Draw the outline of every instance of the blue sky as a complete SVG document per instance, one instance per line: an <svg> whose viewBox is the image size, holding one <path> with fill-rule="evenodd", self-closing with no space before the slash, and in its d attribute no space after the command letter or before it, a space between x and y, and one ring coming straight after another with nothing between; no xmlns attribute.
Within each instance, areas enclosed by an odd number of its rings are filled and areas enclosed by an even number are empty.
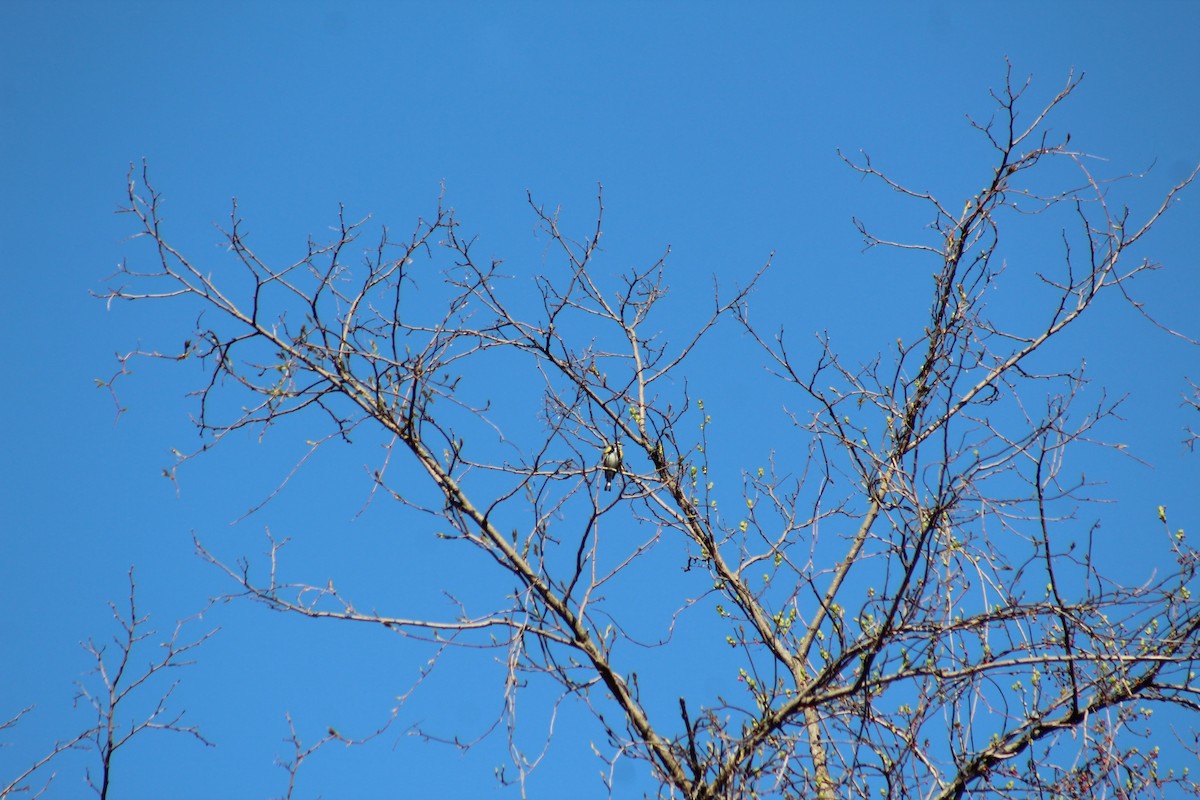
<svg viewBox="0 0 1200 800"><path fill-rule="evenodd" d="M713 275L727 286L744 280L774 252L774 267L753 299L753 316L800 338L827 330L848 356L865 360L920 324L926 272L894 254L862 253L853 215L901 237L918 235L925 216L843 166L835 151L865 151L899 178L948 198L966 198L992 167L964 114L986 115L1009 58L1017 75L1033 74L1032 102L1051 98L1074 68L1087 78L1051 123L1112 175L1154 169L1118 196L1142 213L1200 160L1200 6L1194 3L812 4L613 4L9 3L0 7L0 226L8 300L0 325L12 355L0 406L8 423L0 488L0 639L4 644L0 718L38 704L0 755L0 779L87 721L72 705L73 685L90 667L79 641L113 634L106 602L125 597L127 568L136 564L140 604L163 634L230 586L192 554L192 532L229 557L262 551L264 527L293 538L296 561L374 588L399 605L433 602L422 559L442 556L396 540L396 526L420 525L379 504L357 517L370 487L363 466L375 457L346 448L324 452L263 513L229 526L284 478L305 436L300 429L218 450L182 470L179 491L161 476L172 449L195 446L185 394L201 378L197 367L141 364L121 388L124 417L93 381L113 374L117 351L179 347L193 318L177 307L106 306L90 296L123 258L135 259L128 220L116 215L129 163L147 159L179 248L205 259L220 256L214 224L225 221L234 195L262 256L286 259L335 221L338 204L403 230L434 207L440 188L484 251L531 273L547 253L524 199L527 190L584 232L592 221L597 183L605 185L605 264L614 272L654 260L668 244L678 313L709 296ZM182 674L175 701L218 747L209 751L184 737L144 736L117 763L122 796L267 797L282 793L286 711L309 740L331 725L360 734L383 720L428 654L370 630L306 623L237 604L212 609L200 628L223 628ZM1121 504L1102 510L1117 559L1126 537L1135 576L1137 527L1162 502L1175 523L1195 530L1197 461L1180 444L1189 413L1178 405L1185 375L1200 380L1197 352L1112 304L1070 345L1100 383L1128 398L1116 437L1149 466L1105 456L1081 465ZM502 740L466 755L401 735L411 721L461 718L468 734L498 701L482 656L461 659L403 712L401 724L368 748L322 750L302 772L301 797L391 797L398 786L459 797L493 789ZM1200 195L1192 189L1138 252L1167 264L1134 292L1168 325L1198 337ZM760 377L732 387L716 366L755 357L745 340L729 333L693 374L733 460L761 459L785 428L749 424L784 403ZM565 710L552 756L529 790L542 797L567 775L582 797L602 797L582 713ZM49 797L80 797L80 759L66 759ZM486 564L467 559L453 568L469 583Z"/></svg>

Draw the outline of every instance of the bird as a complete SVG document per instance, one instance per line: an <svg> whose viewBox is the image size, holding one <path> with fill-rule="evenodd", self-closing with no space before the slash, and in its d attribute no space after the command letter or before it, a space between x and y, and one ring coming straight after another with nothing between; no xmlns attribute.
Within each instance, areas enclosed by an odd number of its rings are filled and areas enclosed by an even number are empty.
<svg viewBox="0 0 1200 800"><path fill-rule="evenodd" d="M603 450L602 463L605 479L605 491L611 490L613 480L621 468L622 462L622 451L619 439L614 443L606 444Z"/></svg>

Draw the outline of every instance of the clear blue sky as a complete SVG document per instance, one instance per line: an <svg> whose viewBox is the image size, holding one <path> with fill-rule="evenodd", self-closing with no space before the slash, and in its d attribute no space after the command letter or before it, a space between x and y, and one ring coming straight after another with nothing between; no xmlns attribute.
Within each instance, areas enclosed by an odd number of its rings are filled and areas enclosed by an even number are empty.
<svg viewBox="0 0 1200 800"><path fill-rule="evenodd" d="M235 195L261 254L288 259L335 220L338 202L402 230L433 208L440 186L485 253L528 266L544 255L524 200L527 189L586 231L598 181L605 186L607 262L615 272L673 247L671 284L685 297L706 297L712 275L729 284L745 278L774 251L775 267L754 299L754 315L802 337L827 329L851 356L866 359L913 328L926 292L926 273L885 254L862 254L852 215L915 236L925 218L841 165L835 150L865 150L900 178L948 198L965 198L991 167L963 115L989 112L988 89L1002 83L1006 55L1019 75L1034 75L1033 100L1052 97L1073 68L1087 72L1082 87L1052 122L1080 149L1106 158L1113 173L1154 169L1120 198L1142 210L1200 160L1200 3L610 4L33 3L10 0L0 5L0 222L6 298L0 328L10 352L2 406L6 429L0 488L0 718L38 704L0 754L0 779L88 721L71 707L73 684L90 667L79 641L113 634L105 602L124 598L128 566L136 564L141 605L162 633L230 586L192 555L192 532L228 556L261 551L264 527L297 539L296 561L368 586L395 583L395 599L427 597L419 556L394 545L396 527L416 523L380 506L355 519L370 487L362 466L375 457L346 449L318 459L278 501L244 523L228 525L284 477L303 431L220 450L182 471L179 497L160 470L195 442L183 393L201 379L197 367L140 366L121 391L128 413L114 424L114 404L93 382L115 372L114 354L138 347L178 348L190 324L164 308L106 307L89 296L131 251L128 221L115 215L130 162L147 158L180 247L202 259L219 257L216 231ZM117 762L121 797L265 798L284 792L285 711L309 740L332 725L356 735L383 719L426 655L374 630L306 623L238 604L214 609L204 623L223 629L200 653L173 700L219 747L209 751L183 737L145 736ZM1200 380L1198 354L1114 306L1074 346L1098 379L1129 399L1117 436L1152 467L1106 458L1095 468L1121 506L1087 511L1117 543L1165 502L1177 524L1196 530L1197 461L1182 449L1184 374ZM400 725L371 748L323 750L301 774L302 797L473 796L493 789L492 768L504 763L502 736L468 756L401 735L407 723L459 715L468 735L495 705L495 674L465 659L403 713ZM1198 337L1200 187L1171 212L1141 252L1169 265L1136 290L1167 323ZM560 720L558 743L529 790L534 797L560 796L556 782L569 778L574 797L602 796L577 711ZM773 444L771 429L742 429L744 389L768 412L783 403L765 384L731 387L697 374L730 443L759 459ZM64 761L49 797L83 797L77 759ZM913 299L918 305L893 314L890 299Z"/></svg>

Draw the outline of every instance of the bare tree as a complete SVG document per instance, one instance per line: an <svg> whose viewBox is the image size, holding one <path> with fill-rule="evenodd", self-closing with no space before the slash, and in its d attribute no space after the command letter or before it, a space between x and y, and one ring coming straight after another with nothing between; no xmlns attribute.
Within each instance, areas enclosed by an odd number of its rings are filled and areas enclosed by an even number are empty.
<svg viewBox="0 0 1200 800"><path fill-rule="evenodd" d="M668 797L954 797L981 791L1000 796L1148 796L1198 788L1186 774L1164 771L1143 737L1169 729L1147 713L1156 705L1197 711L1200 604L1195 600L1197 552L1163 525L1160 568L1149 583L1125 587L1101 570L1087 526L1075 519L1089 486L1064 469L1066 451L1096 445L1117 404L1103 398L1084 407L1084 371L1051 345L1106 297L1131 302L1130 283L1155 264L1126 261L1195 172L1143 216L1110 205L1108 187L1068 141L1051 139L1045 120L1078 85L1073 76L1053 99L1022 121L1023 86L1006 79L991 119L971 123L994 149L990 174L964 205L907 187L863 157L846 163L928 210L932 226L909 240L883 238L858 221L867 246L918 252L935 272L926 323L865 364L850 362L824 340L814 364L800 362L788 337L751 324L746 308L760 270L668 340L655 328L666 291L666 256L614 278L597 268L603 202L588 235L578 240L562 229L559 214L529 203L558 260L548 272L522 281L475 254L475 241L442 203L405 238L384 229L359 261L368 222L340 216L331 241L312 240L292 264L270 264L251 249L235 202L223 242L240 275L199 263L171 245L145 168L130 173L126 208L154 253L151 267L123 265L108 300L180 301L204 314L182 352L136 351L123 358L203 359L211 376L196 392L203 448L302 414L315 446L335 438L383 441L372 493L425 513L447 545L484 553L500 579L485 606L478 590L444 618L378 612L375 598L347 596L332 582L288 578L280 541L272 541L266 578L247 560L229 564L197 542L200 554L228 574L236 594L292 614L372 624L443 647L495 647L506 678L501 730L509 730L514 781L521 784L541 758L512 734L521 687L534 680L558 688L560 701L586 704L607 738L604 761L642 760ZM686 369L723 320L748 332L780 379L780 398L813 408L779 420L784 430L800 425L808 440L747 474L710 458L704 405L687 393ZM1033 216L1059 222L1062 248L1041 258L1042 272L1014 276L1003 271L1003 233ZM729 691L678 697L642 696L645 675L688 675L700 664L735 665ZM1019 318L993 303L995 286L1014 279L1037 281ZM392 475L413 465L428 480L421 486ZM539 427L523 424L537 403ZM600 459L615 446L623 463Z"/></svg>
<svg viewBox="0 0 1200 800"><path fill-rule="evenodd" d="M80 747L95 734L95 730L89 728L66 740L59 741L44 755L35 761L0 790L0 798L4 798L20 793L32 798L41 797L49 787L54 778L52 773L42 781L42 774L46 767L56 760L63 754ZM25 716L35 709L32 705L22 709L9 719L0 725L0 731L8 731L15 730ZM35 783L42 783L38 788Z"/></svg>
<svg viewBox="0 0 1200 800"><path fill-rule="evenodd" d="M73 737L56 743L49 752L0 789L0 798L16 795L38 797L45 793L55 775L42 778L48 767L65 753L76 749L93 750L99 763L95 773L89 768L86 773L86 782L101 799L108 798L117 753L127 747L133 739L153 730L187 734L207 746L212 746L195 725L183 725L184 712L171 712L167 705L179 681L173 682L161 689L157 688L163 673L190 665L189 654L216 633L215 629L187 642L179 638L189 620L178 623L171 638L159 644L161 652L139 669L134 658L141 660L144 644L157 632L146 629L148 615L140 615L136 608L134 572L130 568L128 606L126 612L110 603L113 617L122 632L111 640L115 651L90 639L82 645L95 662L94 675L98 676L98 682L79 681L76 705L84 704L94 712L95 722ZM14 728L33 707L27 707L1 726L0 730ZM147 709L144 702L156 694L156 698Z"/></svg>
<svg viewBox="0 0 1200 800"><path fill-rule="evenodd" d="M1192 382L1189 386L1189 392L1184 395L1184 404L1189 407L1200 412L1200 386ZM1185 442L1189 449L1194 449L1196 443L1200 436L1190 425L1186 430L1187 434Z"/></svg>

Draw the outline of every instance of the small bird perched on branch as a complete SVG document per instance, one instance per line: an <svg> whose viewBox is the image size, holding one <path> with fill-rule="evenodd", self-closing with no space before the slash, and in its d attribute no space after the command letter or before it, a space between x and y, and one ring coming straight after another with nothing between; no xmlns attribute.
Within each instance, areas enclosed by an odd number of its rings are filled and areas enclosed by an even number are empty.
<svg viewBox="0 0 1200 800"><path fill-rule="evenodd" d="M605 479L605 490L611 490L613 480L621 469L622 461L622 451L619 439L614 443L606 444L603 450L602 463Z"/></svg>

